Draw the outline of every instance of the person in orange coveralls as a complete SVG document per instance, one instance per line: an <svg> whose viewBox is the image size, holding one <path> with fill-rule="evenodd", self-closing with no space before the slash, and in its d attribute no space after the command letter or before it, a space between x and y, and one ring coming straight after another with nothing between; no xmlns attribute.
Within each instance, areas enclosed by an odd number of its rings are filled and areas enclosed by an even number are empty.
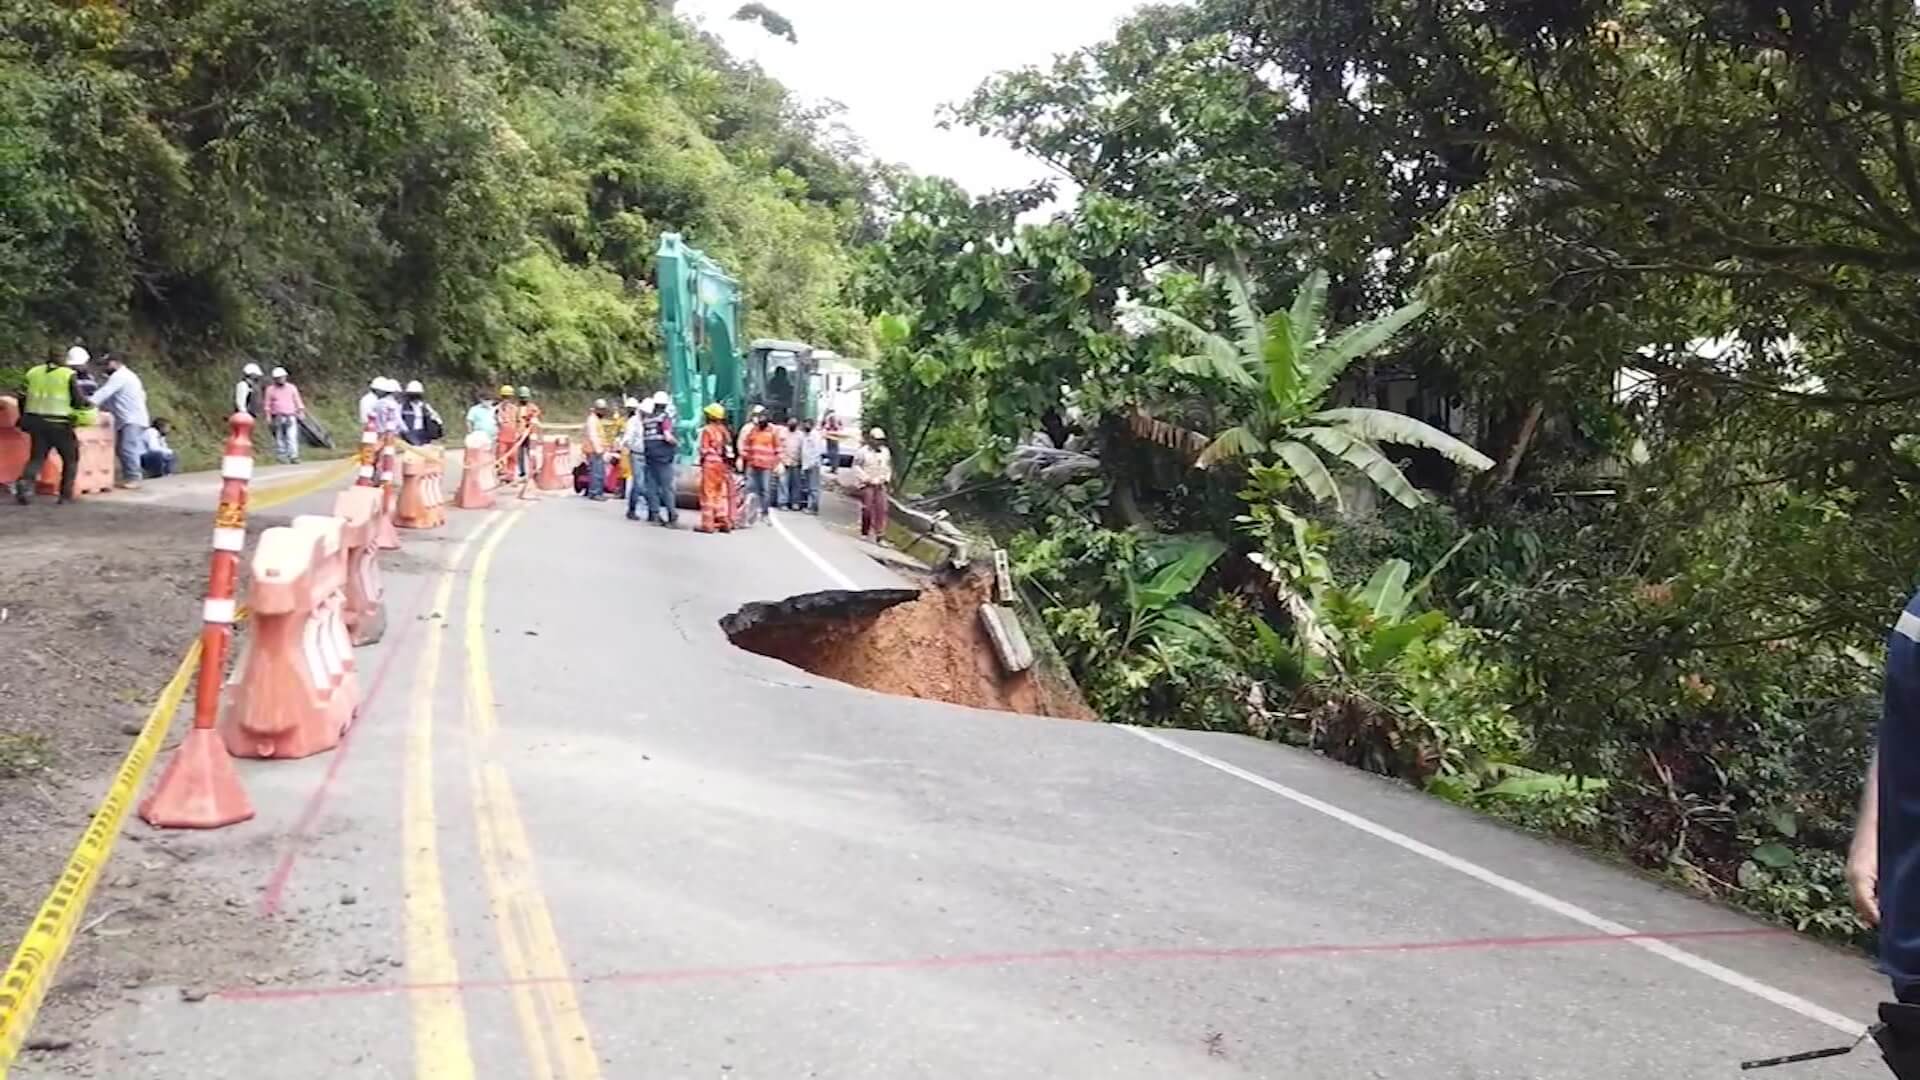
<svg viewBox="0 0 1920 1080"><path fill-rule="evenodd" d="M732 531L733 525L734 480L732 462L734 447L732 435L725 421L726 413L722 405L713 402L704 409L707 421L701 432L698 447L698 462L700 470L700 493L701 523L698 531L707 533Z"/></svg>

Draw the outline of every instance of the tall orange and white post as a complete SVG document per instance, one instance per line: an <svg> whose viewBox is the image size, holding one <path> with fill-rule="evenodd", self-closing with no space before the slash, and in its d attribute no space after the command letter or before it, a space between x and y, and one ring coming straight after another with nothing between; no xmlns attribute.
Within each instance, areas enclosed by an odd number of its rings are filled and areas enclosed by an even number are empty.
<svg viewBox="0 0 1920 1080"><path fill-rule="evenodd" d="M363 425L357 462L356 486L372 487L378 486L376 478L376 460L378 437L373 419L369 418Z"/></svg>
<svg viewBox="0 0 1920 1080"><path fill-rule="evenodd" d="M222 489L215 519L208 589L203 605L203 625L193 724L139 811L142 818L157 828L216 828L251 819L255 813L225 746L215 730L227 660L237 609L235 594L239 559L246 542L247 487L253 472L251 433L255 421L246 412L236 412L230 419L230 436L222 460Z"/></svg>
<svg viewBox="0 0 1920 1080"><path fill-rule="evenodd" d="M397 467L397 456L394 446L394 435L381 436L378 454L378 485L382 491L381 511L377 519L374 536L375 547L380 550L399 550L401 543L395 524L400 479Z"/></svg>

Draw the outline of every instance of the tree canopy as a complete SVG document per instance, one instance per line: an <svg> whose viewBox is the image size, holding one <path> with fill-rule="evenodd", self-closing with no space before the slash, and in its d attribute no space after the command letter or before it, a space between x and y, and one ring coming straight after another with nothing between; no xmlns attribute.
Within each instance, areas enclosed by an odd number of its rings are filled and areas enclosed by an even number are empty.
<svg viewBox="0 0 1920 1080"><path fill-rule="evenodd" d="M780 85L645 0L217 0L197 5L8 4L0 7L0 167L7 195L0 237L0 345L15 353L78 336L105 342L139 334L181 357L243 349L305 367L390 363L540 381L617 384L638 378L656 363L652 257L660 231L680 231L734 270L746 287L748 332L805 338L859 353L866 322L843 298L852 244L873 222L863 155L827 111L800 106Z"/></svg>

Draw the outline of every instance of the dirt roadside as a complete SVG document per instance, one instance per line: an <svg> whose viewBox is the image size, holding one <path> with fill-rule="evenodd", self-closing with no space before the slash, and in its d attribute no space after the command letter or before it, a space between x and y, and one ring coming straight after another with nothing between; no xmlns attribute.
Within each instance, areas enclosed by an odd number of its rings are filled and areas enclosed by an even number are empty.
<svg viewBox="0 0 1920 1080"><path fill-rule="evenodd" d="M9 956L79 838L159 690L170 678L197 629L207 570L210 513L86 500L66 508L41 500L31 507L0 506L0 777L0 826L7 838L7 857L0 861L0 942ZM203 986L259 981L283 969L288 946L286 927L255 918L244 897L185 870L194 857L192 845L134 822L116 846L35 1027L23 1062L54 1063L68 1048L61 1043L83 1045L88 1021L127 992L149 984ZM285 523L285 519L263 514L250 521L250 532ZM184 714L162 752L162 761L177 741Z"/></svg>

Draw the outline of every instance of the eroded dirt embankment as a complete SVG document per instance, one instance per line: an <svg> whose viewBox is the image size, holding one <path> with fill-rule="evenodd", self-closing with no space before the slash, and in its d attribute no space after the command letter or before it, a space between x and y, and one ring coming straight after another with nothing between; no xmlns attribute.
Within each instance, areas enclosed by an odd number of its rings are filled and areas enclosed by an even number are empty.
<svg viewBox="0 0 1920 1080"><path fill-rule="evenodd" d="M811 673L881 692L980 708L1072 719L1097 719L1067 680L1032 671L1009 676L1003 673L979 617L979 608L991 595L991 578L978 574L924 588L818 592L771 603L750 604L723 621L723 628L736 646L795 665Z"/></svg>

